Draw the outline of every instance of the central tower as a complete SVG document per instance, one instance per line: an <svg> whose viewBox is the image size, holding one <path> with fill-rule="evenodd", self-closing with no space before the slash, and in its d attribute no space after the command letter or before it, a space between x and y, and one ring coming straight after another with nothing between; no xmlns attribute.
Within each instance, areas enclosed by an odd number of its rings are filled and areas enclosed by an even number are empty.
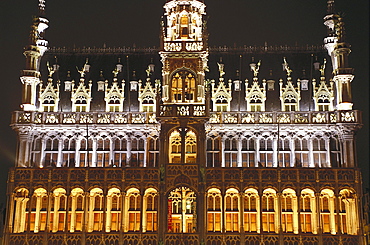
<svg viewBox="0 0 370 245"><path fill-rule="evenodd" d="M168 2L164 5L165 13L165 17L162 23L162 42L160 54L163 65L162 76L163 76L162 99L163 104L205 104L205 71L208 70L208 56L207 37L203 17L205 14L205 4L196 0L173 0Z"/></svg>

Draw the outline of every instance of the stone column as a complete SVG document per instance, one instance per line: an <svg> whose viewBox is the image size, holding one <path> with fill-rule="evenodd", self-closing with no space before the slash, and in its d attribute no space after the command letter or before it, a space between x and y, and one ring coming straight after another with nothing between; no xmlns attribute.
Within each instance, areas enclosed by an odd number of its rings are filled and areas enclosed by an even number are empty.
<svg viewBox="0 0 370 245"><path fill-rule="evenodd" d="M63 148L63 139L59 139L58 144L58 154L57 167L62 167L63 165L63 156L62 152Z"/></svg>
<svg viewBox="0 0 370 245"><path fill-rule="evenodd" d="M237 156L237 167L241 167L243 166L242 159L242 139L243 138L239 137L237 139L237 151L238 149Z"/></svg>

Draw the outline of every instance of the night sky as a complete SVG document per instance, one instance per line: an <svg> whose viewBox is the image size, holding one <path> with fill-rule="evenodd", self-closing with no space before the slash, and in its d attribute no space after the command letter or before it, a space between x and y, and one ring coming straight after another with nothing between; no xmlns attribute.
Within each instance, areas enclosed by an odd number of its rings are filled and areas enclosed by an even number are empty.
<svg viewBox="0 0 370 245"><path fill-rule="evenodd" d="M90 47L101 47L105 44L109 47L120 47L127 46L148 47L159 46L159 38L160 22L165 0L46 0L46 13L51 25L46 32L46 37L51 47ZM234 46L255 45L262 46L266 42L270 45L321 45L326 34L326 29L322 20L326 13L326 0L206 0L208 21L209 41L210 46ZM0 116L0 203L5 203L6 180L8 168L14 165L16 142L16 135L9 126L12 111L18 110L21 102L21 83L19 78L20 70L24 69L25 58L22 54L23 48L27 44L33 15L37 15L37 0L1 0L0 5L0 87ZM336 10L344 14L348 42L352 45L352 52L350 56L350 66L355 68L355 78L352 84L354 109L363 111L363 120L364 126L358 134L358 163L363 170L365 186L369 187L369 46L369 0L336 0Z"/></svg>

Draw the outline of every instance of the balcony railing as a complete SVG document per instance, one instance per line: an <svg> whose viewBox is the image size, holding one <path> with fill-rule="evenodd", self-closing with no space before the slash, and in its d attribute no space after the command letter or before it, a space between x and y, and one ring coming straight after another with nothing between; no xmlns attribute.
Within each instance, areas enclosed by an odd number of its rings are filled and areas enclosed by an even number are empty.
<svg viewBox="0 0 370 245"><path fill-rule="evenodd" d="M325 124L348 123L353 123L362 124L362 111L352 110L350 111L321 111L309 112L305 111L293 112L211 112L209 118L209 123L216 124ZM12 119L12 124L100 124L157 124L156 113L132 112L42 112L14 111ZM208 113L205 105L160 105L158 115L160 117L189 117L206 118Z"/></svg>

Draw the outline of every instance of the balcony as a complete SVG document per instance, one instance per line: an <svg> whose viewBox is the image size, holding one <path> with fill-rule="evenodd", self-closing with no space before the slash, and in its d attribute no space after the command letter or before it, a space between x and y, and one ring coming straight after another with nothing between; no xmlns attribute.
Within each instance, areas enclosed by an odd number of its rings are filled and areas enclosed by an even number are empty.
<svg viewBox="0 0 370 245"><path fill-rule="evenodd" d="M349 123L362 124L362 115L361 111L355 110L349 111L319 111L309 112L305 111L293 112L211 112L209 116L209 123L214 124L326 124ZM12 118L12 124L64 124L66 125L79 124L157 124L156 113L142 112L48 112L14 111ZM170 105L159 105L158 117L163 118L171 118L176 117L185 118L190 117L204 119L208 118L208 113L205 105L179 105L174 104Z"/></svg>

